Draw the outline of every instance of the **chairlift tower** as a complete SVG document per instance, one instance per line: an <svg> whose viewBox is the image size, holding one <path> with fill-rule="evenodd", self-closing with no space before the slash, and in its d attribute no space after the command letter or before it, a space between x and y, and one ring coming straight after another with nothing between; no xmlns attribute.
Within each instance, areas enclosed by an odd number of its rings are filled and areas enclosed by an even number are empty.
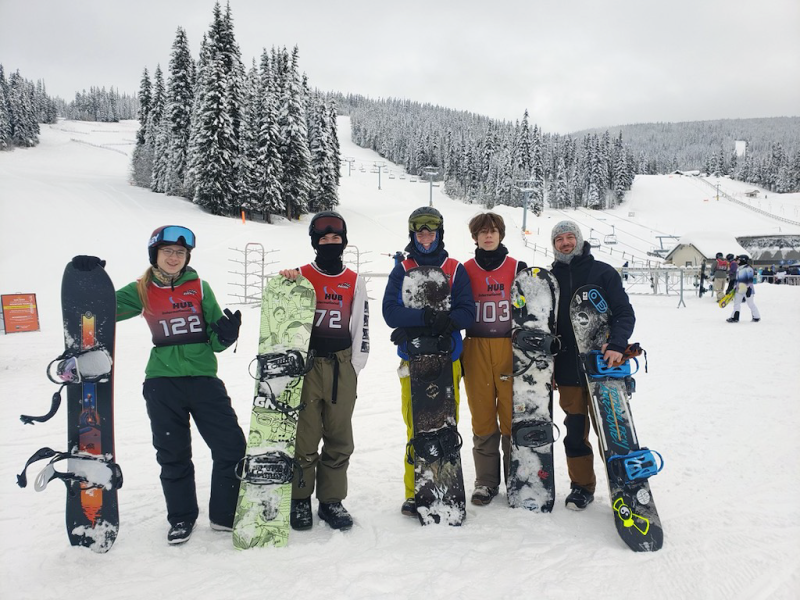
<svg viewBox="0 0 800 600"><path fill-rule="evenodd" d="M374 161L373 166L378 175L378 190L381 190L381 172L385 163L382 161Z"/></svg>
<svg viewBox="0 0 800 600"><path fill-rule="evenodd" d="M534 179L528 179L526 180L518 180L515 185L515 188L523 194L523 219L522 230L523 236L527 231L527 227L526 223L528 206L531 195L535 188L534 186L536 182Z"/></svg>
<svg viewBox="0 0 800 600"><path fill-rule="evenodd" d="M429 206L432 207L433 206L432 197L432 189L434 186L433 181L433 177L439 173L438 168L431 165L423 167L423 173L428 177L429 183Z"/></svg>

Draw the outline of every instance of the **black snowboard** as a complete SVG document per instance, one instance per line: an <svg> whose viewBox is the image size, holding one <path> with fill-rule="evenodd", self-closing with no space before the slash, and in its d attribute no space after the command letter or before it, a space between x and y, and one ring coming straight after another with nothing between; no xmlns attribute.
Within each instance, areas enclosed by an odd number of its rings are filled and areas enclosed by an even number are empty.
<svg viewBox="0 0 800 600"><path fill-rule="evenodd" d="M433 337L426 330L408 339L410 383L413 426L413 435L409 450L409 459L413 458L415 469L415 498L418 516L422 524L443 523L460 526L466 517L466 501L460 454L461 439L457 431L455 393L452 372L452 337ZM418 267L409 270L404 278L402 296L404 305L413 308L422 308L429 306L435 310L450 310L450 287L445 273L439 267Z"/></svg>
<svg viewBox="0 0 800 600"><path fill-rule="evenodd" d="M75 270L70 262L64 272L62 283L62 310L66 353L75 354L94 348L103 348L114 357L116 299L113 285L105 270L99 266L88 272ZM73 384L67 385L67 429L68 451L102 457L110 461L114 460L113 384L113 365L111 375L104 381ZM67 482L66 524L71 545L88 547L97 552L106 552L111 548L117 536L119 525L117 489L92 487L83 482Z"/></svg>
<svg viewBox="0 0 800 600"><path fill-rule="evenodd" d="M596 367L596 355L591 351L599 351L608 338L611 313L603 288L589 284L578 289L571 300L570 315L581 360L582 370L586 376L591 396L591 408L599 431L598 436L607 472L615 525L622 540L634 551L649 552L659 550L663 544L663 531L647 478L649 473L656 471L648 456L647 449L640 448L629 403L632 386L630 378L608 375Z"/></svg>
<svg viewBox="0 0 800 600"><path fill-rule="evenodd" d="M558 284L554 276L546 269L530 268L522 271L516 277L511 294L513 326L512 341L514 378L513 385L511 455L507 488L509 505L539 512L552 512L555 497L553 450L553 419L552 415L554 358L553 354L559 347L554 338L559 292Z"/></svg>

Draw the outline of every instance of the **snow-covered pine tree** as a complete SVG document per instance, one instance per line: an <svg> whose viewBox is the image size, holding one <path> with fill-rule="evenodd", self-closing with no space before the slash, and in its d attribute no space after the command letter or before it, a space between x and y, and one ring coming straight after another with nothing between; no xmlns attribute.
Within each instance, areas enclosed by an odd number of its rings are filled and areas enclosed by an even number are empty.
<svg viewBox="0 0 800 600"><path fill-rule="evenodd" d="M309 212L315 212L334 209L338 204L336 177L338 170L338 162L334 164L330 140L330 131L329 110L323 98L317 94L313 94L309 100L308 123L309 146L310 154L311 183L309 194L308 208Z"/></svg>
<svg viewBox="0 0 800 600"><path fill-rule="evenodd" d="M39 127L33 102L33 86L26 82L17 69L9 78L9 94L8 99L10 131L10 140L15 146L28 147L35 146L38 142Z"/></svg>
<svg viewBox="0 0 800 600"><path fill-rule="evenodd" d="M261 107L259 90L260 84L260 78L254 59L253 64L245 81L243 103L244 109L242 113L239 134L239 154L238 181L237 185L239 206L249 216L260 207L260 189L262 175L259 171L258 150L258 139L261 117L260 113Z"/></svg>
<svg viewBox="0 0 800 600"><path fill-rule="evenodd" d="M153 152L152 148L148 143L149 137L147 129L150 118L150 112L152 100L152 85L147 68L145 68L140 82L139 99L139 127L136 138L136 143L132 158L132 184L142 187L149 187L151 181Z"/></svg>
<svg viewBox="0 0 800 600"><path fill-rule="evenodd" d="M185 180L188 167L188 159L192 108L194 97L195 75L195 65L191 55L185 30L179 26L173 45L169 68L170 73L167 88L167 109L169 140L169 162L165 190L170 195L189 197Z"/></svg>
<svg viewBox="0 0 800 600"><path fill-rule="evenodd" d="M169 163L168 151L169 147L169 134L168 123L165 118L167 114L166 105L166 92L163 75L160 65L157 65L154 75L152 101L148 119L146 143L152 148L153 157L150 186L154 192L163 193L165 189Z"/></svg>
<svg viewBox="0 0 800 600"><path fill-rule="evenodd" d="M7 95L8 91L8 85L6 81L2 64L0 64L0 150L7 149L11 142L11 129Z"/></svg>
<svg viewBox="0 0 800 600"><path fill-rule="evenodd" d="M286 207L286 217L290 219L298 218L300 214L308 212L308 195L310 187L310 155L308 147L307 126L305 120L305 99L302 94L302 87L298 64L299 50L295 45L291 57L291 62L284 58L286 66L283 95L279 100L279 120L281 145L283 201ZM287 52L284 48L283 54L285 58Z"/></svg>

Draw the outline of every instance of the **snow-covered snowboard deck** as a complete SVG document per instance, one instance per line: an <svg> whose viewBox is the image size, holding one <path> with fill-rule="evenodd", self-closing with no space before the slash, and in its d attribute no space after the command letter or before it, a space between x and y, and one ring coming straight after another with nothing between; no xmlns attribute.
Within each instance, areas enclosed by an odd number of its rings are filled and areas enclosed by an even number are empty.
<svg viewBox="0 0 800 600"><path fill-rule="evenodd" d="M528 268L517 274L511 293L513 327L512 334L513 366L515 376L513 381L511 455L507 488L509 506L540 512L552 512L555 497L553 450L553 419L552 415L554 359L550 349L555 331L559 289L556 279L548 270L537 268Z"/></svg>
<svg viewBox="0 0 800 600"><path fill-rule="evenodd" d="M457 431L455 393L452 372L451 337L438 338L427 335L421 335L408 341L413 434L412 442L415 472L415 498L418 516L422 524L441 523L460 525L466 517L466 499L460 455L461 439ZM450 310L450 286L446 275L441 268L424 266L410 269L404 278L402 292L403 305L412 308L424 308L428 305L435 310Z"/></svg>
<svg viewBox="0 0 800 600"><path fill-rule="evenodd" d="M263 546L286 546L290 528L290 511L298 411L302 409L301 398L303 375L309 359L308 348L316 304L315 292L311 283L302 276L293 281L278 275L269 279L263 293L258 354L256 361L257 376L246 454L239 468L241 483L234 523L233 539L235 547L242 549Z"/></svg>

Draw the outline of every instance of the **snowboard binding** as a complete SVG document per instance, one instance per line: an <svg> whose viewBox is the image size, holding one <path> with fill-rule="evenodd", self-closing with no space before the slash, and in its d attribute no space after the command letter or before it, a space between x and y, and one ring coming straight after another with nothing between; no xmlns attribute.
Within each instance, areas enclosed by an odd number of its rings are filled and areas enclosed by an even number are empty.
<svg viewBox="0 0 800 600"><path fill-rule="evenodd" d="M521 350L525 357L530 359L528 363L520 369L509 374L501 374L501 380L506 381L511 378L520 376L526 373L537 360L540 361L546 356L556 356L561 350L561 341L560 337L538 329L515 328L512 332L512 346L517 349ZM545 368L545 363L538 368Z"/></svg>
<svg viewBox="0 0 800 600"><path fill-rule="evenodd" d="M65 352L49 363L46 370L48 379L61 387L52 396L50 410L45 414L40 416L20 415L20 420L27 425L36 422L46 422L55 415L61 404L61 393L65 385L85 383L102 383L110 380L112 369L112 359L110 353L100 345L87 350L75 353L71 352ZM55 364L55 372L52 371Z"/></svg>
<svg viewBox="0 0 800 600"><path fill-rule="evenodd" d="M279 485L292 482L296 460L284 452L278 451L268 451L262 454L244 456L237 465L236 473L238 480L256 485Z"/></svg>
<svg viewBox="0 0 800 600"><path fill-rule="evenodd" d="M512 424L511 443L518 447L524 447L535 448L554 443L558 439L554 435L553 427L560 432L555 424L549 421L526 420L517 422Z"/></svg>
<svg viewBox="0 0 800 600"><path fill-rule="evenodd" d="M419 433L410 440L407 446L407 461L410 465L415 463L411 452L412 448L416 456L427 463L448 462L455 464L459 457L459 452L463 444L463 440L456 428L451 426L446 426L437 430Z"/></svg>
<svg viewBox="0 0 800 600"><path fill-rule="evenodd" d="M121 468L112 460L110 455L95 455L77 452L59 452L44 446L31 456L26 463L22 472L17 477L17 484L22 488L27 487L27 468L33 463L50 458L49 462L36 478L34 488L38 492L43 491L53 479L63 480L69 491L71 484L79 484L82 490L95 489L116 490L122 488L123 480ZM68 466L73 471L63 472L55 470L54 464L63 460L68 460Z"/></svg>
<svg viewBox="0 0 800 600"><path fill-rule="evenodd" d="M313 366L313 355L309 354L308 360L305 360L301 352L297 350L291 349L284 353L274 353L260 354L253 360L257 362L257 379L262 381L279 377L299 377L303 376L309 372Z"/></svg>
<svg viewBox="0 0 800 600"><path fill-rule="evenodd" d="M440 355L446 355L451 354L454 349L454 342L451 336L441 336L421 335L416 337L412 337L407 340L406 350L409 356Z"/></svg>
<svg viewBox="0 0 800 600"><path fill-rule="evenodd" d="M612 456L608 459L609 471L616 479L620 485L627 485L645 480L658 473L663 469L664 464L663 457L656 451L651 450L645 447L625 455L618 455Z"/></svg>

